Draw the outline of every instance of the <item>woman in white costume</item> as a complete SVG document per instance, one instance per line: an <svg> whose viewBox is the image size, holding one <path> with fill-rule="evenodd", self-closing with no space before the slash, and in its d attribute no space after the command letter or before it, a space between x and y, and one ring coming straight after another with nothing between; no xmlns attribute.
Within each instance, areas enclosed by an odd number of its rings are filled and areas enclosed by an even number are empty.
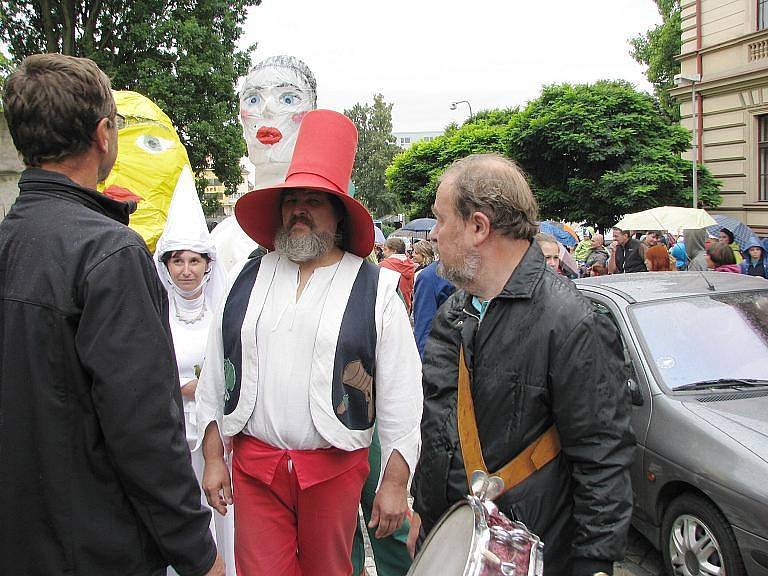
<svg viewBox="0 0 768 576"><path fill-rule="evenodd" d="M194 450L198 439L196 420L195 391L199 373L203 363L208 331L212 318L223 297L226 286L226 275L223 267L216 257L216 249L208 231L189 166L184 166L172 198L164 231L157 244L154 258L159 276L168 293L170 322L178 369L186 427L186 437L190 450ZM212 510L211 528L220 554L224 559L227 567L227 576L235 576L234 551L234 526L232 510L225 517ZM199 484L202 480L204 462L201 450L191 452L193 466ZM177 574L172 568L167 568L168 576ZM201 489L201 502L207 506L205 497Z"/></svg>

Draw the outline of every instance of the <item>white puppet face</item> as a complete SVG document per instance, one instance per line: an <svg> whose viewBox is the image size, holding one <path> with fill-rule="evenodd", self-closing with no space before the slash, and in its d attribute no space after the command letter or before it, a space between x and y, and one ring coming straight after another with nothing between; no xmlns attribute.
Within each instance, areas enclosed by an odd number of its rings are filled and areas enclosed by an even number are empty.
<svg viewBox="0 0 768 576"><path fill-rule="evenodd" d="M240 115L248 148L249 159L257 168L266 164L279 163L290 164L302 117L315 106L315 92L298 72L290 68L274 65L254 70L247 76L240 93Z"/></svg>

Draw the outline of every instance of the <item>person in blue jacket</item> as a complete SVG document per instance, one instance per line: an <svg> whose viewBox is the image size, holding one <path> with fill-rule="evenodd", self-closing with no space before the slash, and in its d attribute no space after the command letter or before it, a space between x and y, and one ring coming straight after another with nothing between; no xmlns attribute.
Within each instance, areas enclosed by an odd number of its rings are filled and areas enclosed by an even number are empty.
<svg viewBox="0 0 768 576"><path fill-rule="evenodd" d="M677 240L674 246L670 249L669 253L675 258L676 262L676 267L678 271L686 270L687 266L687 258L684 240L684 237L681 235Z"/></svg>
<svg viewBox="0 0 768 576"><path fill-rule="evenodd" d="M768 278L768 256L764 248L757 238L753 238L743 252L744 259L740 265L742 274L761 277Z"/></svg>
<svg viewBox="0 0 768 576"><path fill-rule="evenodd" d="M455 287L437 273L439 262L431 263L418 274L415 282L413 312L414 320L414 333L420 356L423 358L425 344L431 328L432 321L440 305L455 291Z"/></svg>

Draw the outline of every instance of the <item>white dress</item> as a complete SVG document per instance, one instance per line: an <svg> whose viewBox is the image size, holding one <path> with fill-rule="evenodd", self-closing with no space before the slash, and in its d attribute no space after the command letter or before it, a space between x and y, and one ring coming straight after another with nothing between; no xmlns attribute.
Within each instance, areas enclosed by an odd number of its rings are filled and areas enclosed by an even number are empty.
<svg viewBox="0 0 768 576"><path fill-rule="evenodd" d="M196 378L203 363L208 332L213 316L213 311L209 310L203 295L193 300L186 300L177 294L169 293L170 323L179 374L180 386ZM211 508L212 515L211 528L219 553L225 561L227 576L235 576L234 541L234 508L228 505L228 513L224 517ZM191 398L183 398L184 413L186 426L186 437L190 450L194 450L199 434L205 432L197 430L195 399ZM201 449L191 452L192 463L199 485L202 481L204 461ZM175 570L169 566L166 576L177 576ZM208 507L206 498L201 488L201 502Z"/></svg>

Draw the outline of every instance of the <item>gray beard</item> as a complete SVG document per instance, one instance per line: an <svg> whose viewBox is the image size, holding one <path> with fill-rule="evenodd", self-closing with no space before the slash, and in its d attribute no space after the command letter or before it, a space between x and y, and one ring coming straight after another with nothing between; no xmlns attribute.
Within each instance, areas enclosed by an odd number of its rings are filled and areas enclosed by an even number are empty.
<svg viewBox="0 0 768 576"><path fill-rule="evenodd" d="M289 230L282 228L277 232L274 243L275 245L275 251L280 255L287 258L293 262L298 263L308 262L316 259L324 255L332 249L335 243L335 238L333 234L326 232L317 233L310 231L309 233L297 236L292 236Z"/></svg>
<svg viewBox="0 0 768 576"><path fill-rule="evenodd" d="M446 266L442 259L438 265L438 274L459 288L467 290L472 286L480 268L481 262L479 254L475 252L471 252L464 255L461 267L452 267Z"/></svg>

